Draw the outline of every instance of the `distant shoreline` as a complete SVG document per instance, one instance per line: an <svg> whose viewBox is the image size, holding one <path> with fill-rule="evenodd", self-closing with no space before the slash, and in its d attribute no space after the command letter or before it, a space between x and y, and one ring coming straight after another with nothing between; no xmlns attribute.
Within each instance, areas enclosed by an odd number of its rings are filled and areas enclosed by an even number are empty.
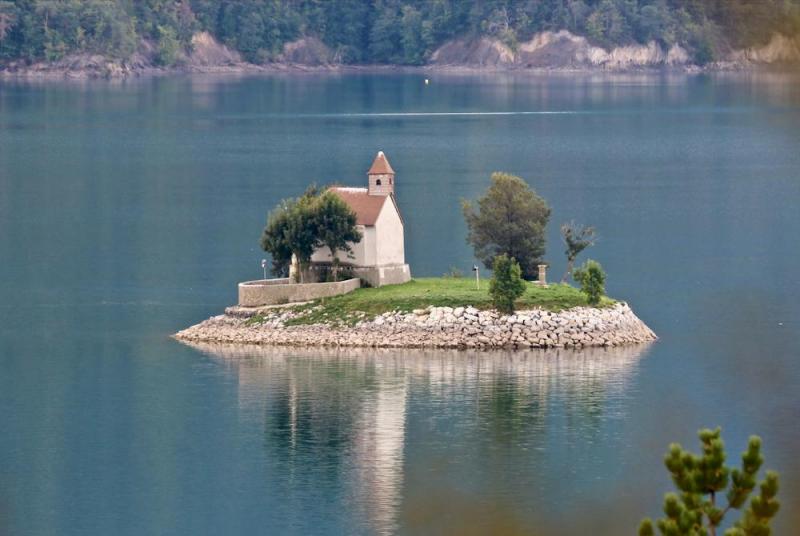
<svg viewBox="0 0 800 536"><path fill-rule="evenodd" d="M383 74L398 73L402 74L453 75L525 74L538 75L556 74L561 75L614 74L695 74L741 72L749 73L760 72L788 72L796 70L776 65L743 64L726 62L702 67L693 65L681 66L634 66L622 68L592 67L587 66L541 67L445 65L433 65L411 66L395 64L371 64L357 65L349 64L307 65L287 63L273 63L261 65L247 63L213 66L180 66L167 68L151 66L141 66L131 67L113 63L76 69L58 64L36 64L29 66L0 66L0 80L117 80L182 75L194 75L233 76L285 74L295 75L340 74Z"/></svg>
<svg viewBox="0 0 800 536"><path fill-rule="evenodd" d="M421 65L343 63L337 53L317 37L305 36L284 44L282 52L264 63L250 63L239 52L220 42L208 31L193 33L190 45L176 50L167 67L162 66L154 43L142 39L136 52L122 59L102 52L81 51L69 53L56 60L8 60L0 66L0 78L113 79L190 73L228 75L291 73L332 73L375 72L477 74L506 73L656 73L661 72L698 73L768 69L797 69L800 65L800 42L797 37L774 33L769 41L761 46L727 51L711 63L698 65L687 49L677 43L667 46L652 39L646 43L619 44L606 48L595 46L585 37L563 30L540 32L513 48L497 38L465 36L448 40L427 56Z"/></svg>

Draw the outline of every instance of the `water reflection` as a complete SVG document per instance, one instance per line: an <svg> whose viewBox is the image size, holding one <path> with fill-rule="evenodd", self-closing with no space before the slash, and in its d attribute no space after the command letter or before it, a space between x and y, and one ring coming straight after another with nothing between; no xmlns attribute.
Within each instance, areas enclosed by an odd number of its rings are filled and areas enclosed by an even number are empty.
<svg viewBox="0 0 800 536"><path fill-rule="evenodd" d="M562 448L602 441L610 420L623 419L626 410L625 393L633 380L639 362L649 346L603 349L467 353L458 351L262 348L258 347L194 344L195 348L212 357L238 379L239 408L243 419L255 429L263 429L265 451L288 497L307 492L307 488L325 488L330 501L339 501L366 532L386 534L405 530L430 530L442 517L425 515L427 508L465 510L450 513L464 519L474 519L468 510L486 508L468 501L469 487L501 487L498 494L482 492L481 496L501 499L535 479L544 452L555 443ZM519 501L508 501L502 524L530 509ZM499 517L487 516L483 523L501 523ZM591 461L575 457L575 468Z"/></svg>

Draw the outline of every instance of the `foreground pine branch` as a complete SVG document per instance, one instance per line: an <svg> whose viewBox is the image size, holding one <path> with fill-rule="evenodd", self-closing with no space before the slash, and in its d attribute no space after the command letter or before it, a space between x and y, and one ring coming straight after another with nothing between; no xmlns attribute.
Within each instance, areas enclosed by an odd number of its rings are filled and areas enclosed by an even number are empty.
<svg viewBox="0 0 800 536"><path fill-rule="evenodd" d="M755 490L757 474L763 463L761 452L761 439L757 436L750 436L747 449L742 455L741 468L730 468L725 465L726 455L720 428L700 430L698 434L701 442L702 454L698 456L685 450L678 444L672 443L665 458L665 464L679 493L666 493L664 501L664 518L658 519L655 525L663 536L715 536L726 515L732 510L740 510L747 504L739 520L729 529L725 531L724 536L768 536L772 533L770 523L780 508L779 502L775 498L778 491L778 474L769 470L759 487L759 493L748 500ZM643 520L639 528L639 536L653 536L655 532L653 521L648 518ZM718 504L718 500L724 491L727 505Z"/></svg>

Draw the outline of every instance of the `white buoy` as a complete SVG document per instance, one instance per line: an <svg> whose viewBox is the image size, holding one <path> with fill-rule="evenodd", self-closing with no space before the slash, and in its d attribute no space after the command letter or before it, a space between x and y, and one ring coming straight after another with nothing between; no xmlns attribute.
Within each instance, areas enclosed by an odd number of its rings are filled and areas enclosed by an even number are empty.
<svg viewBox="0 0 800 536"><path fill-rule="evenodd" d="M430 81L428 81L430 80L426 78L424 81L425 85L428 85Z"/></svg>

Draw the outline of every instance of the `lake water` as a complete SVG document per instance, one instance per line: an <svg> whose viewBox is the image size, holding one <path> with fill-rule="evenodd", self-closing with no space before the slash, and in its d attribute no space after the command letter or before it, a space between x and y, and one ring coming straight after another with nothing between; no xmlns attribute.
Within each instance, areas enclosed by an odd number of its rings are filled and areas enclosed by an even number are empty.
<svg viewBox="0 0 800 536"><path fill-rule="evenodd" d="M184 77L89 83L0 83L0 534L50 535L159 534L631 534L643 515L657 515L670 482L660 459L672 440L697 449L696 429L720 424L734 462L752 433L762 435L767 467L781 471L782 484L778 534L796 533L800 522L800 145L800 76L774 74L569 76L497 75L346 74L226 78ZM261 276L258 238L267 212L279 199L300 193L309 182L361 185L377 150L385 150L397 174L398 200L406 222L406 255L416 276L439 276L454 265L467 272L473 264L458 199L475 197L487 187L491 171L502 170L523 176L553 207L547 255L555 279L565 266L557 225L571 219L596 226L602 239L587 253L607 268L609 294L624 299L661 337L654 345L605 351L504 353L323 351L192 348L170 340L169 334L217 313L236 300L236 282Z"/></svg>

